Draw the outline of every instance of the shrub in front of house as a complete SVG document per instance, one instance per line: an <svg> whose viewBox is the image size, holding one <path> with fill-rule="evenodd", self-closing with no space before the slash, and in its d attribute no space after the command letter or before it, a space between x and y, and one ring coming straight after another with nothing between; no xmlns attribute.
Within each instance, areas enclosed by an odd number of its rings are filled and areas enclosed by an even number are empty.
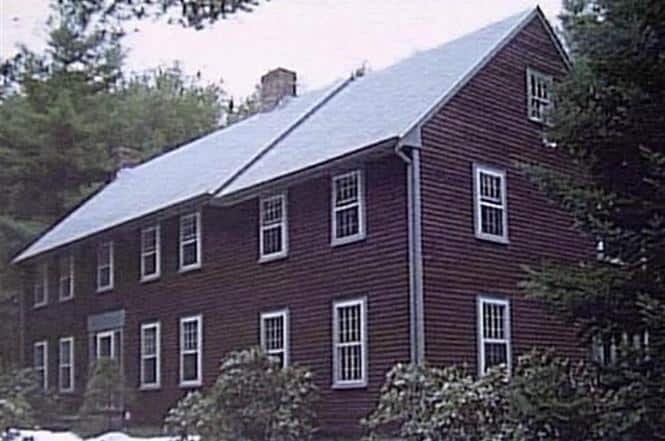
<svg viewBox="0 0 665 441"><path fill-rule="evenodd" d="M311 439L315 429L315 405L318 394L310 371L306 368L294 366L283 367L257 347L229 353L222 361L219 376L213 386L204 394L196 392L188 395L179 402L177 406L169 411L165 421L167 433L184 439L191 435L198 435L207 440L291 441Z"/></svg>

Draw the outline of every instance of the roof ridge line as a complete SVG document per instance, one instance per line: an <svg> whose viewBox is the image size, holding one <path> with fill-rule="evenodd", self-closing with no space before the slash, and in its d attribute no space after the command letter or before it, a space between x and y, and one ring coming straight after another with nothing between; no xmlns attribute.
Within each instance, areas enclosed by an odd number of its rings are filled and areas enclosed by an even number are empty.
<svg viewBox="0 0 665 441"><path fill-rule="evenodd" d="M234 181L261 158L266 154L276 145L289 135L294 130L350 83L355 78L352 76L341 82L308 109L290 125L273 139L253 157L245 164L238 169L235 173L211 192L214 197Z"/></svg>

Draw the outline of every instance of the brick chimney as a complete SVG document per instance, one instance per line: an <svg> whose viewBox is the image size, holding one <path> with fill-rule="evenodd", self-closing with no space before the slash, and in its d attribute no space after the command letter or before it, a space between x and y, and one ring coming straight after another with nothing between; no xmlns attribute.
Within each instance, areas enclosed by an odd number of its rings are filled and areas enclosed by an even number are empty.
<svg viewBox="0 0 665 441"><path fill-rule="evenodd" d="M284 97L291 96L296 96L296 73L292 71L282 68L277 68L270 71L261 77L261 111L267 112L273 109Z"/></svg>

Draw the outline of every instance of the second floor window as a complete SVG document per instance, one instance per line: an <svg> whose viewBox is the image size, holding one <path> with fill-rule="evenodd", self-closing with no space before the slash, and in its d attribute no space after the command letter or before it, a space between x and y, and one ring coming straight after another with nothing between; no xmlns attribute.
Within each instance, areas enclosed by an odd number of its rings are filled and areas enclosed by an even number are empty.
<svg viewBox="0 0 665 441"><path fill-rule="evenodd" d="M260 259L268 259L285 256L287 253L287 225L286 198L284 194L262 199L260 199Z"/></svg>
<svg viewBox="0 0 665 441"><path fill-rule="evenodd" d="M38 307L46 305L48 302L48 264L42 264L38 266L37 265L34 276L33 293L33 303L34 307Z"/></svg>
<svg viewBox="0 0 665 441"><path fill-rule="evenodd" d="M33 367L39 383L44 391L48 390L48 344L46 340L35 342L33 348Z"/></svg>
<svg viewBox="0 0 665 441"><path fill-rule="evenodd" d="M263 313L260 318L261 346L267 355L275 360L283 367L288 366L288 310L267 313Z"/></svg>
<svg viewBox="0 0 665 441"><path fill-rule="evenodd" d="M68 337L59 339L59 388L60 392L74 392L74 341L73 337Z"/></svg>
<svg viewBox="0 0 665 441"><path fill-rule="evenodd" d="M506 184L505 171L482 166L474 166L474 188L475 210L475 231L478 238L502 242L507 242L508 238L507 229Z"/></svg>
<svg viewBox="0 0 665 441"><path fill-rule="evenodd" d="M97 252L97 291L100 292L112 289L114 284L114 255L113 242L110 241L104 242L98 245Z"/></svg>
<svg viewBox="0 0 665 441"><path fill-rule="evenodd" d="M361 387L366 385L367 381L366 304L365 298L355 300L335 302L333 306L333 385L337 387Z"/></svg>
<svg viewBox="0 0 665 441"><path fill-rule="evenodd" d="M479 370L480 374L484 374L489 368L503 364L510 370L511 366L511 344L510 321L510 306L508 300L482 297L478 298L478 324L479 346Z"/></svg>
<svg viewBox="0 0 665 441"><path fill-rule="evenodd" d="M160 322L141 325L141 359L140 374L141 388L158 388L160 385Z"/></svg>
<svg viewBox="0 0 665 441"><path fill-rule="evenodd" d="M201 218L199 212L194 212L180 217L180 270L186 270L200 267L201 263Z"/></svg>
<svg viewBox="0 0 665 441"><path fill-rule="evenodd" d="M332 245L347 243L364 238L365 232L364 207L364 199L362 174L360 170L355 170L332 178Z"/></svg>
<svg viewBox="0 0 665 441"><path fill-rule="evenodd" d="M552 107L552 101L551 97L552 91L552 77L530 68L527 71L527 83L528 115L529 119L533 121L548 124Z"/></svg>
<svg viewBox="0 0 665 441"><path fill-rule="evenodd" d="M180 324L180 385L185 387L190 386L200 386L202 381L202 317L201 315L181 319Z"/></svg>
<svg viewBox="0 0 665 441"><path fill-rule="evenodd" d="M59 300L64 301L73 298L74 294L74 288L75 284L74 279L74 257L70 255L71 256L61 257L59 263Z"/></svg>
<svg viewBox="0 0 665 441"><path fill-rule="evenodd" d="M147 228L141 230L141 259L140 264L141 268L141 281L151 280L159 277L161 271L160 252L161 254L160 233L160 225L155 225L155 226Z"/></svg>

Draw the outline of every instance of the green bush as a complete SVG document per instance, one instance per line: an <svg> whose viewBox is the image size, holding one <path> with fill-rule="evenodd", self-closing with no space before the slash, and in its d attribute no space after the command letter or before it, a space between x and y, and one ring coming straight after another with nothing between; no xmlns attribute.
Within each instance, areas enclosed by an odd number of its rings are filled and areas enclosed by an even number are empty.
<svg viewBox="0 0 665 441"><path fill-rule="evenodd" d="M317 396L317 389L313 382L311 373L306 368L291 366L284 369L257 347L231 353L222 360L219 378L205 396L198 393L189 394L168 413L165 423L168 432L183 439L190 435L199 435L204 440L296 441L310 439L314 431L315 412L314 407Z"/></svg>

